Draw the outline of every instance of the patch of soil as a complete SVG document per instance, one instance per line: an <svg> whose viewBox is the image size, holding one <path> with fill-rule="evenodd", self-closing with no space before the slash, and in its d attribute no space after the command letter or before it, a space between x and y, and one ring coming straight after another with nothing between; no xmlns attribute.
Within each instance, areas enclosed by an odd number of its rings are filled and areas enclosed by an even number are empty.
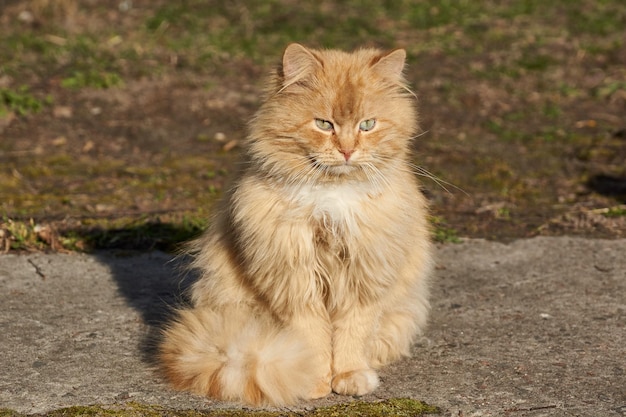
<svg viewBox="0 0 626 417"><path fill-rule="evenodd" d="M439 224L460 236L508 239L537 235L568 234L617 238L626 236L625 216L621 205L626 204L626 118L626 86L609 82L625 75L626 55L612 51L592 55L570 39L549 41L543 48L552 61L544 71L516 68L516 75L508 77L489 69L502 63L506 48L467 55L428 50L411 56L407 75L419 97L424 134L415 140L415 163L438 179L422 179ZM161 71L145 76L133 76L132 66L152 63L125 61L124 84L106 89L82 88L75 91L62 86L62 76L46 70L44 61L26 74L0 74L0 88L28 84L38 97L52 96L54 100L39 113L22 116L11 114L0 118L0 173L7 179L1 187L0 210L5 218L50 223L55 229L87 227L87 219L132 217L163 220L173 213L197 213L199 206L207 212L238 167L239 144L245 135L247 122L260 103L264 75L270 70L268 64L232 56L227 65L202 72L185 65L185 55L170 56ZM138 1L132 14L124 14L115 8L92 8L93 13L72 15L71 27L80 28L87 24L102 28L117 22L132 40L133 25L139 26L160 6ZM0 19L4 24L17 17L24 2L11 2ZM34 21L32 29L36 36L46 36Z"/></svg>

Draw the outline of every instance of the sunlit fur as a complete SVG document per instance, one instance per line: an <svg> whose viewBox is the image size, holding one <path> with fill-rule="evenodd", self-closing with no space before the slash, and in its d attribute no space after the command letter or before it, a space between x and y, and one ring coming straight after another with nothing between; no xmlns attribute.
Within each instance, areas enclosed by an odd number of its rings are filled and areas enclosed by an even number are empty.
<svg viewBox="0 0 626 417"><path fill-rule="evenodd" d="M425 326L428 310L428 279L432 265L426 205L409 163L409 146L418 129L414 98L402 78L405 56L403 49L386 53L368 48L351 53L313 50L294 44L286 48L281 65L269 81L266 100L251 122L243 173L225 199L209 230L193 244L194 266L201 275L190 291L192 307L182 310L165 331L159 354L163 369L172 386L207 396L257 405L282 405L325 396L332 390L340 394L363 395L375 389L379 382L376 369L409 353L412 338ZM375 119L375 125L368 131L358 130L361 121ZM331 122L334 129L321 129L316 119Z"/></svg>

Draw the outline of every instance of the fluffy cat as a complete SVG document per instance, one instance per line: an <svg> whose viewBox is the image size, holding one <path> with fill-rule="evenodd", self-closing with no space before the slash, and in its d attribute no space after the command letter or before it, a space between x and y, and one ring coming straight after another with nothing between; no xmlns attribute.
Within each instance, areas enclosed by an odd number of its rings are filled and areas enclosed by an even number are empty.
<svg viewBox="0 0 626 417"><path fill-rule="evenodd" d="M282 405L327 396L331 391L346 395L365 395L379 385L376 369L409 353L413 338L424 327L429 309L428 282L432 264L426 203L408 162L410 143L418 130L415 100L402 77L406 53L401 48L387 53L367 48L350 53L333 50L315 50L291 43L284 52L282 63L270 79L265 101L251 122L247 141L245 167L208 231L193 244L194 266L201 274L190 290L191 307L178 311L176 319L165 329L158 353L166 377L177 388L220 399L240 401L255 405Z"/></svg>

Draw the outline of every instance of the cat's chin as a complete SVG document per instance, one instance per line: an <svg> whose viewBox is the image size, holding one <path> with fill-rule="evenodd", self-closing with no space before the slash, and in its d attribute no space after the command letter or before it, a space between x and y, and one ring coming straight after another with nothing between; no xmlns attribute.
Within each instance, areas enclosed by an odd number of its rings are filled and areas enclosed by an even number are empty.
<svg viewBox="0 0 626 417"><path fill-rule="evenodd" d="M336 165L328 166L326 170L330 174L343 177L346 176L353 174L358 170L355 166L346 164L342 164L340 165Z"/></svg>

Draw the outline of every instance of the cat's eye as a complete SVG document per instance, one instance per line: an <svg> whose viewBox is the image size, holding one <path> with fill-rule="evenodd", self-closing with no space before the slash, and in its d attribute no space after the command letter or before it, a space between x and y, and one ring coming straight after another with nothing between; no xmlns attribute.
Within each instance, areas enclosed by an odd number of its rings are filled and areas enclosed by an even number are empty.
<svg viewBox="0 0 626 417"><path fill-rule="evenodd" d="M373 129L376 124L376 119L366 119L368 120L363 120L359 125L359 129L362 131L369 131Z"/></svg>
<svg viewBox="0 0 626 417"><path fill-rule="evenodd" d="M318 128L324 131L330 131L334 129L334 128L333 124L329 121L321 119L315 119L315 123Z"/></svg>

